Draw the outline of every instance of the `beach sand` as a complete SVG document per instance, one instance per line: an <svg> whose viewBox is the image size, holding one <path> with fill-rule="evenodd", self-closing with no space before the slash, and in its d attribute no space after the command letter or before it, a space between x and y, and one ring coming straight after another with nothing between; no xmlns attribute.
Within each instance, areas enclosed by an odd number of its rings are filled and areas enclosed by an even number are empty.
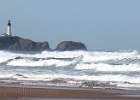
<svg viewBox="0 0 140 100"><path fill-rule="evenodd" d="M16 84L12 85L10 84L6 84L5 86L4 82L1 86L0 84L0 100L140 100L140 90L132 90L114 89L109 88L107 89L96 89L78 88L74 88L56 87L48 87L30 86Z"/></svg>

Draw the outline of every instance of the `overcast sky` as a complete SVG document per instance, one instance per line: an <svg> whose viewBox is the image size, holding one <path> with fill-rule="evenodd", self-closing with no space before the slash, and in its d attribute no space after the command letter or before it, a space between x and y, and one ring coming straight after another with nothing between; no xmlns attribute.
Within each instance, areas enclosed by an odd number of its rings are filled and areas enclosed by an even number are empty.
<svg viewBox="0 0 140 100"><path fill-rule="evenodd" d="M24 38L28 38L36 42L41 41L48 41L52 49L55 49L58 43L65 40L70 40L84 43L89 50L103 50L107 51L122 50L140 50L140 0L0 0L0 34L6 32L7 28L7 24L8 20L11 20L12 28L12 35L16 35Z"/></svg>

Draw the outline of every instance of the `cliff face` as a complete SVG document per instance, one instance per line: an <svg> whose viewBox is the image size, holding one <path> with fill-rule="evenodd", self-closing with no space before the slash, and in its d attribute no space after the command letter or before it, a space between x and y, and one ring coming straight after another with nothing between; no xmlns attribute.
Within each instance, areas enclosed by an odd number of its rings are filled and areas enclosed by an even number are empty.
<svg viewBox="0 0 140 100"><path fill-rule="evenodd" d="M69 41L64 41L60 43L59 43L56 48L56 50L60 51L64 51L69 50L67 51L80 50L87 50L86 46L82 43L81 42Z"/></svg>
<svg viewBox="0 0 140 100"><path fill-rule="evenodd" d="M47 50L51 50L49 46L49 43L45 41L46 42L35 42L29 39L24 39L17 36L0 36L0 50L6 50L21 51L38 51Z"/></svg>
<svg viewBox="0 0 140 100"><path fill-rule="evenodd" d="M20 37L16 36L0 36L0 50L4 50L19 51L40 51L47 50L51 50L49 46L49 43L45 41L43 42L35 42L29 39L24 39ZM58 44L55 50L60 51L66 51L81 50L87 50L86 46L82 43L81 42L69 41L62 41L62 42Z"/></svg>

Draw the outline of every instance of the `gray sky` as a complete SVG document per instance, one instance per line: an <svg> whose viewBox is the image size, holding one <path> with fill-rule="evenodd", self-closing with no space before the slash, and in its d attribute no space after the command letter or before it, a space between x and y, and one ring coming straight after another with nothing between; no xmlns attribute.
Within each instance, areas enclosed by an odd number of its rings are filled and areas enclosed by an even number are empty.
<svg viewBox="0 0 140 100"><path fill-rule="evenodd" d="M0 34L6 32L7 24L8 20L11 20L12 28L12 35L16 35L24 38L28 38L34 41L48 41L52 49L56 48L57 44L65 40L70 40L79 42L83 42L89 50L103 50L107 51L122 50L140 50L140 0L0 0Z"/></svg>

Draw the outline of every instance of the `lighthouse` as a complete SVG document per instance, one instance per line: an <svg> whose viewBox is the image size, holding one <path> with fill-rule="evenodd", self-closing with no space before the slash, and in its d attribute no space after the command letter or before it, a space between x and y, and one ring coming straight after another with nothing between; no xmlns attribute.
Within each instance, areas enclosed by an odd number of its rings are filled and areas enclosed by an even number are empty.
<svg viewBox="0 0 140 100"><path fill-rule="evenodd" d="M11 31L11 24L9 19L8 21L7 28L7 32L2 34L1 36L12 36Z"/></svg>
<svg viewBox="0 0 140 100"><path fill-rule="evenodd" d="M8 36L12 36L11 33L11 25L10 20L8 20L7 29L7 34Z"/></svg>

